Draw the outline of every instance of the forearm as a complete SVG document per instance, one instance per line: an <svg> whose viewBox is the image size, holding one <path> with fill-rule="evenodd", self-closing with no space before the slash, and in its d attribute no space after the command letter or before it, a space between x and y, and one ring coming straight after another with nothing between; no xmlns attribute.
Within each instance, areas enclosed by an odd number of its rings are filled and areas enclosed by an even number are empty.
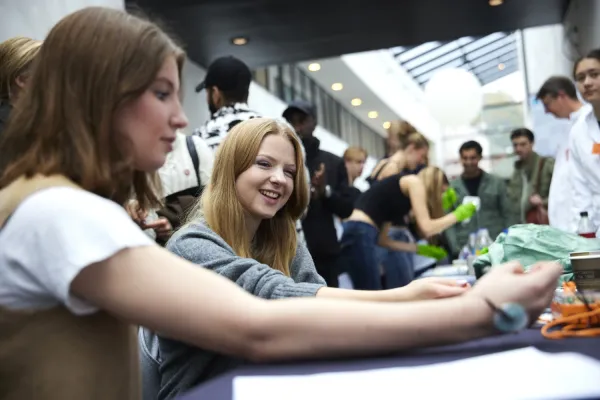
<svg viewBox="0 0 600 400"><path fill-rule="evenodd" d="M366 290L353 290L327 287L323 287L317 292L316 296L320 299L336 299L360 301L383 302L394 302L409 301L413 300L408 292L404 299L400 294L404 288L395 289L394 296L387 295L389 291L385 290L372 291Z"/></svg>
<svg viewBox="0 0 600 400"><path fill-rule="evenodd" d="M457 221L456 217L454 213L450 213L442 217L434 220L430 220L423 226L417 221L419 227L425 236L428 237L438 234L444 231L455 224Z"/></svg>
<svg viewBox="0 0 600 400"><path fill-rule="evenodd" d="M389 304L380 304L365 302L348 303L334 300L313 301L304 299L273 301L262 304L260 314L255 314L253 321L256 331L254 335L253 354L257 360L272 360L294 358L309 358L362 355L395 351L433 345L441 345L483 337L492 333L492 313L484 301L473 296L461 296L456 298L432 301Z"/></svg>

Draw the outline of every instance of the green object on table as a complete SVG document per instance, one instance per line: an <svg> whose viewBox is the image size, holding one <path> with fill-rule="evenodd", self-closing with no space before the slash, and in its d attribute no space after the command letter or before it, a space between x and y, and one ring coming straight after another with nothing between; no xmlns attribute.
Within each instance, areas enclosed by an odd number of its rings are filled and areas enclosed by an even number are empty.
<svg viewBox="0 0 600 400"><path fill-rule="evenodd" d="M455 189L451 187L449 187L442 195L442 204L443 208L445 211L449 211L457 201L457 195Z"/></svg>
<svg viewBox="0 0 600 400"><path fill-rule="evenodd" d="M417 254L422 256L427 257L433 258L439 261L440 260L446 258L448 254L443 248L436 246L432 245L419 244L417 247Z"/></svg>
<svg viewBox="0 0 600 400"><path fill-rule="evenodd" d="M558 261L562 266L564 270L558 285L561 286L563 282L573 280L573 277L569 253L581 251L592 251L600 249L600 240L584 238L574 234L564 232L546 225L525 224L512 226L507 233L500 234L494 243L488 247L487 254L480 255L473 264L478 279L483 274L485 269L510 261L519 261L527 270L538 261Z"/></svg>
<svg viewBox="0 0 600 400"><path fill-rule="evenodd" d="M475 205L471 203L467 203L469 204L464 204L457 207L453 212L458 222L461 222L472 217L475 213L477 209Z"/></svg>

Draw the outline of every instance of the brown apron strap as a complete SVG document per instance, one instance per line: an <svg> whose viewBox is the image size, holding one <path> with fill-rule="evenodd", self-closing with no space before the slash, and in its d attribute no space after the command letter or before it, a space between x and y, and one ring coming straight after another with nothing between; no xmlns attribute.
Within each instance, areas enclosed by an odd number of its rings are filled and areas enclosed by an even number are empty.
<svg viewBox="0 0 600 400"><path fill-rule="evenodd" d="M9 185L0 191L0 227L3 226L7 219L26 198L35 193L41 190L52 187L64 187L81 188L66 177L61 175L45 176L41 175L37 175L31 178L20 177Z"/></svg>

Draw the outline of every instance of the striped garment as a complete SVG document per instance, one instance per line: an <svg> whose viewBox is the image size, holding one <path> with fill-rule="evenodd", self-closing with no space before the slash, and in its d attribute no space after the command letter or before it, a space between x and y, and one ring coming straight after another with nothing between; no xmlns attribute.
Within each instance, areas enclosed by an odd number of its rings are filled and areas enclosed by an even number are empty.
<svg viewBox="0 0 600 400"><path fill-rule="evenodd" d="M232 105L223 107L213 114L211 118L201 127L193 132L193 134L202 137L214 152L230 130L239 123L254 118L262 117L259 114L249 109L247 103L236 103Z"/></svg>

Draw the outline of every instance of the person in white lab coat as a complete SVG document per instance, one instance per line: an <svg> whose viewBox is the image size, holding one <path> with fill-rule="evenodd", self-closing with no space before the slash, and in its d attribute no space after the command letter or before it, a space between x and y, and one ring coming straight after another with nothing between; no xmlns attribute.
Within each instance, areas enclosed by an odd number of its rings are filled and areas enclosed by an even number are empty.
<svg viewBox="0 0 600 400"><path fill-rule="evenodd" d="M548 199L548 211L549 221L551 226L564 231L569 231L571 222L570 213L564 210L571 210L571 201L572 195L568 164L569 160L569 144L568 135L560 140L555 157L555 161ZM570 78L563 76L553 76L545 81L535 97L543 103L545 111L560 119L570 119L572 123L576 122L584 107L577 95L577 89ZM557 134L563 134L569 132L560 132Z"/></svg>
<svg viewBox="0 0 600 400"><path fill-rule="evenodd" d="M587 211L592 222L596 228L600 227L600 128L599 124L600 114L600 48L591 51L575 63L574 70L574 76L578 90L584 99L590 103L591 107L585 107L571 129L569 141L571 160L569 164L573 190L572 197L570 231L575 232L577 228L580 212Z"/></svg>

